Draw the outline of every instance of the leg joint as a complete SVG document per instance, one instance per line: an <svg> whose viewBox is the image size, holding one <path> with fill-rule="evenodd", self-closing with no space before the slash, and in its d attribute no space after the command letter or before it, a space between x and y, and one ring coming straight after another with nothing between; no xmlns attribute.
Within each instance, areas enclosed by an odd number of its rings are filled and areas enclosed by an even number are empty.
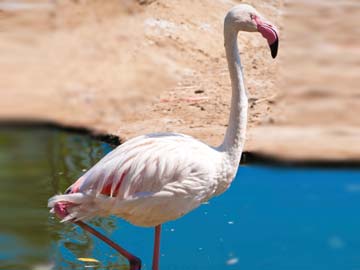
<svg viewBox="0 0 360 270"><path fill-rule="evenodd" d="M133 257L130 259L129 260L130 266L130 270L140 270L141 268L141 259L137 257L133 256L135 257Z"/></svg>

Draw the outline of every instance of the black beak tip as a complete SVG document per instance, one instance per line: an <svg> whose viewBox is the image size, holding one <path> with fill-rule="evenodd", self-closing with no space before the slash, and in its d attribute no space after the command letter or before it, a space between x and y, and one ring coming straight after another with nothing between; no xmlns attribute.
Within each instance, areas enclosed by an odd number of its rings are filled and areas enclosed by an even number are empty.
<svg viewBox="0 0 360 270"><path fill-rule="evenodd" d="M274 43L270 45L269 45L271 52L272 58L276 58L278 50L279 40L280 39L276 39Z"/></svg>

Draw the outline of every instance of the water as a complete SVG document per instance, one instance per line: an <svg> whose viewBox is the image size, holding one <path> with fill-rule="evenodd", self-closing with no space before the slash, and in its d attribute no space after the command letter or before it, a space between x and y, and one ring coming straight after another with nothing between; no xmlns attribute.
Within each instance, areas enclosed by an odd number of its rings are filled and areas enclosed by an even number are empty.
<svg viewBox="0 0 360 270"><path fill-rule="evenodd" d="M241 166L236 179L228 192L192 212L181 219L164 225L162 237L161 258L161 269L171 270L190 269L194 270L243 269L293 270L300 269L353 270L360 269L360 170L289 169L257 166ZM34 130L24 129L18 130L0 129L0 269L38 269L127 269L126 261L103 243L71 224L60 224L56 218L49 214L46 205L49 197L63 190L112 148L108 145L84 136L46 129ZM143 269L151 269L153 230L133 226L115 217L96 219L90 223L141 258L144 264ZM84 262L77 258L94 258L100 262Z"/></svg>

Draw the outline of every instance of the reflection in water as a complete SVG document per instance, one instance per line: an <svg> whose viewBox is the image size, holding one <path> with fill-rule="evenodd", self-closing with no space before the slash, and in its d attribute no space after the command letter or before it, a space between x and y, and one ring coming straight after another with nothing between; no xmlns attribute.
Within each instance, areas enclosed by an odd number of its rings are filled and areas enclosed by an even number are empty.
<svg viewBox="0 0 360 270"><path fill-rule="evenodd" d="M76 259L80 257L91 257L90 248L92 240L88 235L71 225L62 224L48 213L46 206L48 198L54 194L61 192L105 154L111 150L110 146L83 136L75 135L70 135L64 132L49 130L15 130L0 130L0 214L1 218L0 229L0 269L35 269L41 265L50 267L56 262L56 269L75 269L77 265L85 265ZM93 220L93 224L100 226L109 233L116 228L114 219ZM106 260L107 265L123 263L116 258Z"/></svg>
<svg viewBox="0 0 360 270"><path fill-rule="evenodd" d="M230 190L177 221L164 224L161 252L161 269L171 270L204 269L208 270L229 269L277 269L329 269L360 269L360 216L360 170L323 170L285 169L250 166L242 166ZM71 224L62 224L48 213L46 206L49 197L64 190L88 168L112 148L108 145L83 136L51 130L22 129L10 130L0 129L0 269L82 269L86 266L92 269L127 269L126 261L108 246ZM145 265L143 269L150 269L153 234L152 229L135 227L115 217L92 219L93 225L142 259ZM100 262L84 262L77 258L94 258Z"/></svg>

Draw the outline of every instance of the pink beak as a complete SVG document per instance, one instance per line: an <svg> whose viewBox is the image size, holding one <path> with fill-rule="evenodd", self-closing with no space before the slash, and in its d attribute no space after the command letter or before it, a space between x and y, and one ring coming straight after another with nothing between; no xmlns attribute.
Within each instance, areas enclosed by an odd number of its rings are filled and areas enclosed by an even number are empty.
<svg viewBox="0 0 360 270"><path fill-rule="evenodd" d="M273 26L272 25L262 21L257 17L254 18L254 19L257 25L257 28L264 38L267 39L271 52L272 57L275 58L277 55L278 48L279 42L278 34L278 30Z"/></svg>

